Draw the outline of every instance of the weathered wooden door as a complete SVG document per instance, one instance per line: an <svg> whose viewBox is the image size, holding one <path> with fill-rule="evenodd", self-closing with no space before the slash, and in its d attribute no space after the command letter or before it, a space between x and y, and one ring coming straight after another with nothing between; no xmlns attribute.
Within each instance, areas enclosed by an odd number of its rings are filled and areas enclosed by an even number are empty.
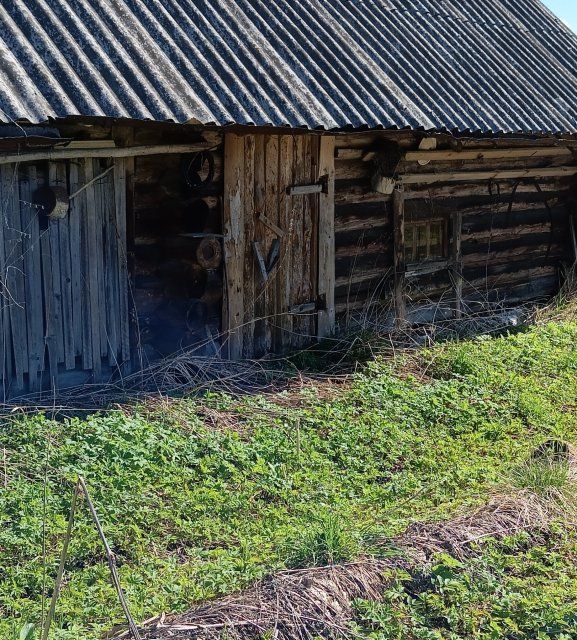
<svg viewBox="0 0 577 640"><path fill-rule="evenodd" d="M224 306L224 323L227 355L233 359L254 357L302 346L313 338L327 336L334 328L334 138L315 135L256 135L240 136L228 134L225 141L224 229L225 233L225 259L227 299Z"/></svg>

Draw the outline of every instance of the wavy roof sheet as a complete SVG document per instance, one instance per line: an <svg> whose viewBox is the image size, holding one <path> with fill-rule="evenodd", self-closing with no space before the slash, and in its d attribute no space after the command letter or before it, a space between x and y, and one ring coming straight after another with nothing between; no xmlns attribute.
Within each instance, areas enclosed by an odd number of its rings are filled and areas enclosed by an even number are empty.
<svg viewBox="0 0 577 640"><path fill-rule="evenodd" d="M577 133L577 37L537 0L0 0L0 119L42 122L50 118L84 115L214 124L266 125L330 129L392 127L492 132Z"/></svg>

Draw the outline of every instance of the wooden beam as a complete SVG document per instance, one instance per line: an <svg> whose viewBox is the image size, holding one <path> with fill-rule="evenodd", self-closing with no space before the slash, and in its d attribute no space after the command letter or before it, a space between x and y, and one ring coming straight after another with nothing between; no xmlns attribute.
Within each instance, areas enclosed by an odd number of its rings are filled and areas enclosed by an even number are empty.
<svg viewBox="0 0 577 640"><path fill-rule="evenodd" d="M321 136L320 142L318 170L320 176L327 176L327 188L325 192L319 194L318 253L318 295L325 300L325 309L319 312L317 332L320 339L333 333L335 329L336 316L334 299L335 281L335 207L334 203L335 183L334 152L335 137L331 136Z"/></svg>
<svg viewBox="0 0 577 640"><path fill-rule="evenodd" d="M558 146L560 147L540 147L518 148L488 149L475 149L458 151L448 150L412 151L405 154L403 160L410 162L450 161L500 159L554 157L571 156L572 152L571 148Z"/></svg>
<svg viewBox="0 0 577 640"><path fill-rule="evenodd" d="M527 178L534 178L534 179L567 177L577 175L577 166L559 166L561 167L540 168L521 170L477 171L459 172L428 173L416 174L407 174L399 176L399 182L406 185L421 184L448 183L453 182L474 182L488 180L513 180Z"/></svg>
<svg viewBox="0 0 577 640"><path fill-rule="evenodd" d="M125 158L155 155L192 153L212 149L214 144L203 142L186 144L134 146L119 148L71 148L42 150L37 152L4 154L0 156L0 164L6 164L24 162L32 162L49 160L53 161L82 158Z"/></svg>
<svg viewBox="0 0 577 640"><path fill-rule="evenodd" d="M281 239L284 235L284 230L274 223L267 218L264 214L260 214L258 220L276 234Z"/></svg>
<svg viewBox="0 0 577 640"><path fill-rule="evenodd" d="M335 148L335 158L341 160L361 160L366 150L357 148L341 148Z"/></svg>
<svg viewBox="0 0 577 640"><path fill-rule="evenodd" d="M244 194L245 190L244 157L245 148L244 138L231 133L225 136L224 165L224 197L223 201L225 273L226 279L226 298L223 308L223 327L227 334L225 338L225 349L227 357L232 360L238 360L242 357L243 349L244 296L245 223L245 209Z"/></svg>
<svg viewBox="0 0 577 640"><path fill-rule="evenodd" d="M75 140L71 141L62 148L69 149L96 149L115 148L116 144L114 140Z"/></svg>
<svg viewBox="0 0 577 640"><path fill-rule="evenodd" d="M405 326L407 314L405 294L406 280L405 232L405 202L403 185L399 185L395 190L393 194L393 214L394 236L394 297L397 327Z"/></svg>

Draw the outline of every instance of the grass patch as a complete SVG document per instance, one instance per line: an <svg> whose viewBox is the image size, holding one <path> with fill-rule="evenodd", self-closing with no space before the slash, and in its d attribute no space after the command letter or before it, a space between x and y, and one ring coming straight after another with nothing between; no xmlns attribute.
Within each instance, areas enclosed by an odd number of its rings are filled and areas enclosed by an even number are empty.
<svg viewBox="0 0 577 640"><path fill-rule="evenodd" d="M383 602L357 601L357 632L371 640L492 640L507 638L513 640L571 640L577 637L577 571L576 567L577 537L560 531L537 544L528 546L524 535L513 537L502 543L485 546L482 554L461 563L451 556L441 554L437 557L430 573L417 583L399 571Z"/></svg>
<svg viewBox="0 0 577 640"><path fill-rule="evenodd" d="M310 528L302 533L299 537L290 540L285 553L287 567L295 567L322 566L351 561L360 555L362 548L361 540L350 531L345 528L340 520L331 513L319 520L312 522Z"/></svg>
<svg viewBox="0 0 577 640"><path fill-rule="evenodd" d="M55 421L41 415L9 419L1 426L0 449L6 452L0 465L0 639L41 618L43 592L48 594L66 524L72 483L79 472L85 476L118 561L121 578L136 618L143 620L162 611L182 611L193 603L244 588L267 573L284 567L349 559L365 548L363 541L396 535L414 521L449 519L457 510L477 505L545 440L577 441L577 323L541 326L515 335L450 343L392 359L376 357L346 385L327 394L311 386L275 396L258 395L241 398L212 394L201 400L184 400L136 410ZM53 640L91 640L122 619L97 535L84 508L77 519L65 584L58 607ZM512 482L549 486L562 480L555 469L546 476L544 470L524 472ZM218 416L234 416L234 429L220 428ZM541 587L554 590L556 577L551 576Z"/></svg>

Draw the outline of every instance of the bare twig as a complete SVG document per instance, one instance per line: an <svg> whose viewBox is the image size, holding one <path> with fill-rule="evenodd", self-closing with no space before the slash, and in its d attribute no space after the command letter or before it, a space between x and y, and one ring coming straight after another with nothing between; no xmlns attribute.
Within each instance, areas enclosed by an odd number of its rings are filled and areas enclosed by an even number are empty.
<svg viewBox="0 0 577 640"><path fill-rule="evenodd" d="M63 545L60 562L54 588L48 613L44 621L41 640L47 640L52 622L55 612L57 602L61 589L65 566L68 555L68 551L74 524L75 515L80 485L79 480L75 486L72 497L71 505L67 529Z"/></svg>
<svg viewBox="0 0 577 640"><path fill-rule="evenodd" d="M105 550L111 574L112 580L124 612L127 619L130 630L134 640L142 640L138 629L131 614L124 594L121 585L117 570L115 556L110 547L101 525L100 521L83 477L79 476L78 481L81 489L88 504L90 512Z"/></svg>

